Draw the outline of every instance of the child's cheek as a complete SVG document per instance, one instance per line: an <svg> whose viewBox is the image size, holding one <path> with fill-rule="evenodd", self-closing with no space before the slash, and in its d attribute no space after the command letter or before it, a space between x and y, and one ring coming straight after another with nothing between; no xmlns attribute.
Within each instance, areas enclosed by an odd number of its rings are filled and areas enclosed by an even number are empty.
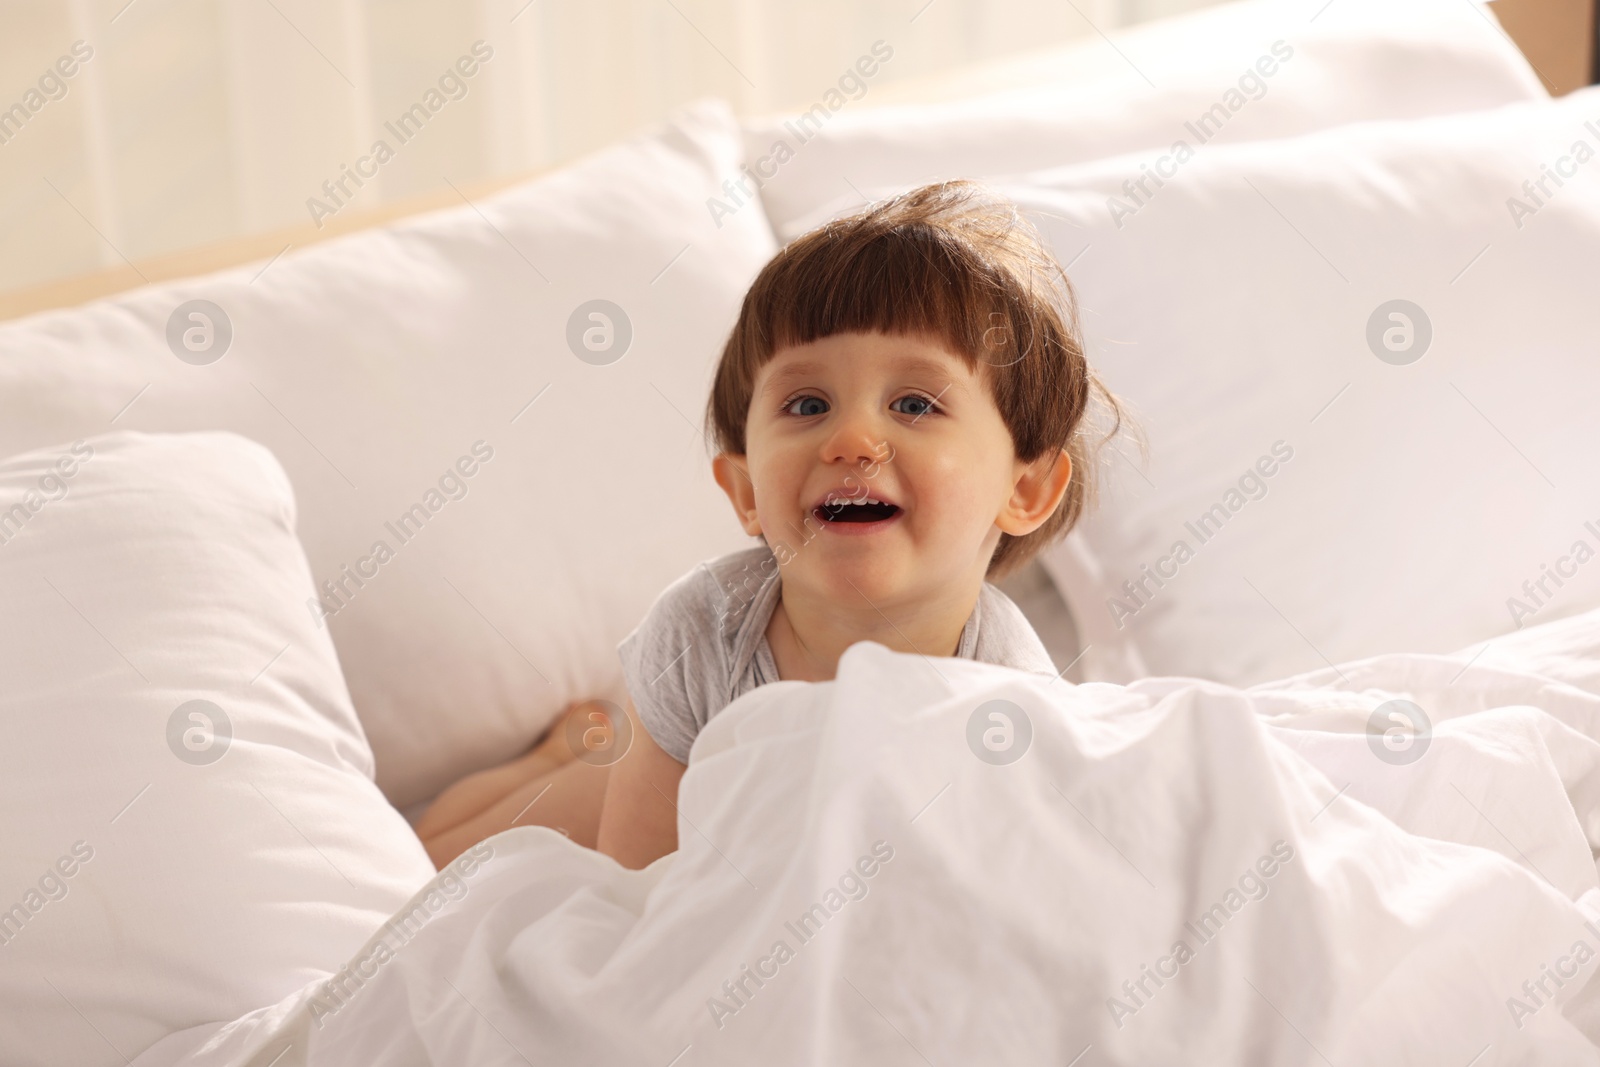
<svg viewBox="0 0 1600 1067"><path fill-rule="evenodd" d="M919 465L915 486L918 509L929 525L949 531L952 536L977 531L980 538L988 529L1000 512L996 497L1005 492L1004 480L958 449L935 456L932 465Z"/></svg>

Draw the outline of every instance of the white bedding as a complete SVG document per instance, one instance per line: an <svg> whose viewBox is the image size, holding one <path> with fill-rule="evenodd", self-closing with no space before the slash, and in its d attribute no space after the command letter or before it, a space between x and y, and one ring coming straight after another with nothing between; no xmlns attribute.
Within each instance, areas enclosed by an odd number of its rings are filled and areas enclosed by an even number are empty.
<svg viewBox="0 0 1600 1067"><path fill-rule="evenodd" d="M698 741L680 792L680 852L632 873L546 829L521 828L490 839L467 871L447 871L354 959L337 992L320 983L240 1020L180 1033L149 1050L136 1064L494 1064L933 1063L1540 1064L1600 1062L1600 985L1588 987L1600 938L1595 849L1600 827L1600 610L1452 656L1389 655L1247 690L1181 678L1075 686L975 662L923 659L860 643L846 654L833 684L775 683L752 692L714 719ZM968 740L976 708L1006 699L1026 710L1032 742L1014 763L981 760ZM1413 700L1432 719L1432 734L1391 750L1365 732L1374 709L1392 697ZM795 925L816 904L815 928Z"/></svg>

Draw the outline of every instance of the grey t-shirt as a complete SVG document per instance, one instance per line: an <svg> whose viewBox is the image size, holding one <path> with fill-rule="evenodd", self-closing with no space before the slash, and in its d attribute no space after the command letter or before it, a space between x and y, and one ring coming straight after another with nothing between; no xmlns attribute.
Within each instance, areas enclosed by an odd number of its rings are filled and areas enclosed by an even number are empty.
<svg viewBox="0 0 1600 1067"><path fill-rule="evenodd" d="M754 687L780 680L765 631L781 594L779 566L770 548L762 545L704 562L665 588L642 622L618 646L626 686L644 725L661 749L685 765L694 739L710 718ZM986 582L961 635L956 656L1053 675L1057 673L1045 647L1019 608L1000 590Z"/></svg>

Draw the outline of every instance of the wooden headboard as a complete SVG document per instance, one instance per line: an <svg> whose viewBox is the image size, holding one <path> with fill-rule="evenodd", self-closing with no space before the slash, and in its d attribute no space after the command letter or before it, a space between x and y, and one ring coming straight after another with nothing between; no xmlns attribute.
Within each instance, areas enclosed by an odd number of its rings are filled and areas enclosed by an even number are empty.
<svg viewBox="0 0 1600 1067"><path fill-rule="evenodd" d="M1600 0L1496 0L1492 8L1503 26L1539 74L1552 95L1560 96L1586 85L1600 83L1600 56L1597 51L1600 11Z"/></svg>
<svg viewBox="0 0 1600 1067"><path fill-rule="evenodd" d="M416 214L479 199L538 175L528 172L472 185L457 193L453 188L422 197L392 202L372 211L336 216L319 229L308 225L242 237L27 288L0 294L0 321L56 307L72 306L146 284L204 274L245 263L270 260L286 251ZM1493 11L1553 95L1559 96L1600 80L1600 57L1597 53L1599 0L1496 0Z"/></svg>
<svg viewBox="0 0 1600 1067"><path fill-rule="evenodd" d="M408 216L461 204L464 198L473 202L538 175L538 170L462 187L459 194L451 188L427 196L397 200L366 212L339 213L321 226L306 225L249 235L127 264L0 294L0 321L54 308L73 306L146 284L200 275L255 261L267 261L289 250L388 223Z"/></svg>

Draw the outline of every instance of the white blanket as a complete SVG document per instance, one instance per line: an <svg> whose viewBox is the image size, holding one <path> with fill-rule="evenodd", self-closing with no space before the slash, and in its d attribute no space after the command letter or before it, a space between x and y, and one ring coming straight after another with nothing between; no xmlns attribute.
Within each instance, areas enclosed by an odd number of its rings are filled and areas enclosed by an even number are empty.
<svg viewBox="0 0 1600 1067"><path fill-rule="evenodd" d="M680 791L679 852L635 873L546 829L520 828L495 837L434 881L337 976L239 1020L176 1034L139 1057L138 1065L604 1064L685 1067L697 1064L1423 1064L1600 1063L1599 925L1595 854L1600 833L1600 611L1454 657L1389 655L1245 691L1185 678L1078 686L979 663L896 654L872 643L852 647L832 684L777 683L753 691L713 720L698 742ZM1406 719L1368 720L1389 699L1409 699L1431 719L1431 732L1383 735Z"/></svg>

